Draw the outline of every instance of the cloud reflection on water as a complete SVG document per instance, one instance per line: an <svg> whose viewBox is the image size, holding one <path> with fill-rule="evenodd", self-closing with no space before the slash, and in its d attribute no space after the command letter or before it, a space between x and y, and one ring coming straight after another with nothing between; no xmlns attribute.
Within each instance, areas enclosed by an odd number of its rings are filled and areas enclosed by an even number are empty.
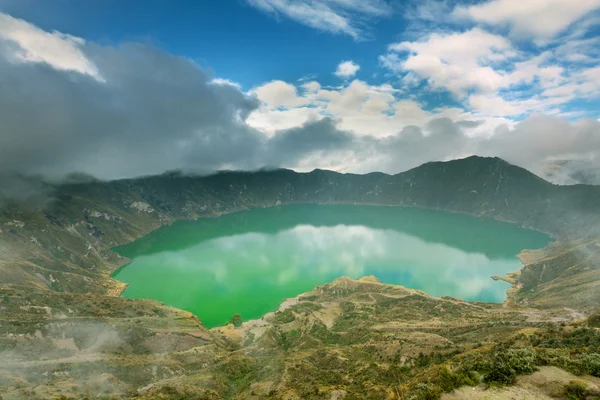
<svg viewBox="0 0 600 400"><path fill-rule="evenodd" d="M491 280L490 275L500 275L518 269L520 265L518 259L490 259L482 253L468 252L439 243L430 243L412 235L392 230L377 229L355 225L339 225L331 227L318 227L310 225L299 225L291 229L281 231L275 234L250 233L212 239L180 251L168 251L138 258L133 263L169 267L172 280L178 280L178 275L185 279L203 280L203 286L209 283L229 292L246 290L252 285L271 288L304 282L311 285L325 283L340 276L360 277L373 274L385 282L423 290L434 295L444 295L460 297L467 300L502 301L505 296L506 284Z"/></svg>

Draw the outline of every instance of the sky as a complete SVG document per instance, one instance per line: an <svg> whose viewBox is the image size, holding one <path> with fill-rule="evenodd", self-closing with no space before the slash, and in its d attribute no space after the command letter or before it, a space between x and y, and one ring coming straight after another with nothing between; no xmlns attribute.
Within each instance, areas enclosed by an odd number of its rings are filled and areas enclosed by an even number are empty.
<svg viewBox="0 0 600 400"><path fill-rule="evenodd" d="M304 171L320 168L357 173L379 171L395 174L429 161L448 160L472 155L497 156L543 176L562 159L580 168L600 171L600 0L223 0L219 1L143 0L0 0L0 173L39 174L55 179L80 171L105 180L161 173L173 169L202 173L225 169L255 169L265 167L284 167ZM569 175L554 174L558 183L572 183Z"/></svg>

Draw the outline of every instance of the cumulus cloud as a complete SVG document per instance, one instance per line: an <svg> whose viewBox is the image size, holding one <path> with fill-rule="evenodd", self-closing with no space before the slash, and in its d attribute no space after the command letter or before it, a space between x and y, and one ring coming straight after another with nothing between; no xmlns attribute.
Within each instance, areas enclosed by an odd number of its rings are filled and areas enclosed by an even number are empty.
<svg viewBox="0 0 600 400"><path fill-rule="evenodd" d="M531 37L541 40L546 40L562 32L571 25L592 11L600 9L600 0L530 0L526 1L518 0L491 0L483 3L457 7L454 11L454 16L470 18L478 22L494 26L508 26L513 35Z"/></svg>
<svg viewBox="0 0 600 400"><path fill-rule="evenodd" d="M261 137L243 122L258 105L256 100L245 95L234 86L211 84L211 78L191 61L165 53L158 49L136 44L125 44L118 47L105 47L89 44L85 48L86 57L94 62L105 79L103 83L87 75L75 76L45 63L15 64L0 56L0 119L3 133L0 137L0 169L52 175L81 171L107 178L162 172L166 169L180 167L184 163L191 163L200 169L213 169L222 163L250 159L254 148L260 143ZM241 145L245 150L236 151Z"/></svg>
<svg viewBox="0 0 600 400"><path fill-rule="evenodd" d="M133 43L122 44L116 47L99 45L72 38L68 42L77 43L81 58L94 67L103 80L92 74L69 67L64 63L52 62L29 58L14 62L13 55L24 50L18 42L4 38L0 41L0 138L0 173L39 174L57 179L76 171L107 179L154 174L177 168L199 172L210 172L224 168L258 168L265 165L294 165L292 161L329 147L328 142L339 144L344 135L331 124L305 120L278 129L278 134L271 139L246 123L249 115L264 104L274 107L296 107L305 102L297 94L295 86L279 81L270 82L249 95L242 92L237 84L224 79L214 78L189 59L169 54L155 47ZM46 60L62 60L63 47L46 48ZM26 22L18 20L18 25L29 26ZM55 32L52 36L63 37L61 33Z"/></svg>
<svg viewBox="0 0 600 400"><path fill-rule="evenodd" d="M321 89L321 85L318 82L314 81L308 81L310 82L305 82L302 86L307 92L312 94L316 93Z"/></svg>
<svg viewBox="0 0 600 400"><path fill-rule="evenodd" d="M438 108L434 110L426 110L425 105L418 101L402 96L402 91L388 84L372 85L360 80L353 80L339 87L323 87L314 81L302 84L303 92L289 90L285 85L278 85L284 92L294 94L288 97L301 106L295 107L285 107L264 105L251 113L247 121L248 124L266 134L271 135L278 130L291 128L327 117L334 120L338 129L350 132L360 136L386 137L397 133L410 124L424 129L427 123L435 118L447 117L457 121L472 120L474 115L457 108ZM502 118L486 118L486 124L479 124L477 129L470 130L467 134L475 136L481 135L486 136L499 124L508 122ZM253 91L263 91L261 86ZM266 86L271 86L269 82Z"/></svg>
<svg viewBox="0 0 600 400"><path fill-rule="evenodd" d="M251 91L251 93L256 95L258 99L267 105L274 108L281 107L299 106L304 104L303 98L298 97L297 88L293 85L280 80L276 80L267 83Z"/></svg>
<svg viewBox="0 0 600 400"><path fill-rule="evenodd" d="M0 12L0 37L6 41L4 48L5 54L11 62L28 62L45 63L57 69L76 72L88 75L102 82L103 79L94 63L84 54L81 48L86 44L84 40L64 33L56 32L49 33L25 21Z"/></svg>
<svg viewBox="0 0 600 400"><path fill-rule="evenodd" d="M277 131L289 129L298 127L310 122L317 121L325 118L318 108L312 107L301 107L286 109L275 109L266 107L262 107L250 115L246 122L251 126L259 130L266 135L272 135Z"/></svg>
<svg viewBox="0 0 600 400"><path fill-rule="evenodd" d="M338 66L334 74L339 77L345 79L349 78L354 77L360 68L360 66L352 61L342 61Z"/></svg>
<svg viewBox="0 0 600 400"><path fill-rule="evenodd" d="M241 86L239 83L223 78L213 78L211 82L209 82L215 85L227 85L232 86L240 90L241 90Z"/></svg>
<svg viewBox="0 0 600 400"><path fill-rule="evenodd" d="M527 168L541 175L545 175L548 163L554 160L576 160L587 161L591 164L600 166L600 122L592 119L582 119L572 122L562 118L539 115L533 115L518 124L512 129L501 127L495 135L484 141L478 146L478 152L483 155L492 155L499 156L508 161Z"/></svg>
<svg viewBox="0 0 600 400"><path fill-rule="evenodd" d="M552 115L574 116L574 110L568 110L570 103L579 99L593 99L600 96L600 83L597 66L600 61L600 52L596 49L600 43L597 38L582 38L578 36L584 28L569 37L564 37L565 41L546 46L543 51L522 45L500 34L487 31L479 27L464 31L454 31L450 27L440 32L427 32L415 40L394 43L388 46L388 51L379 57L381 65L397 75L406 86L416 87L422 84L425 92L448 92L468 110L480 118L497 117L518 117L532 113L544 113ZM585 115L586 110L579 110L580 115Z"/></svg>
<svg viewBox="0 0 600 400"><path fill-rule="evenodd" d="M501 36L488 33L478 28L466 32L445 34L434 33L423 39L412 42L402 42L389 45L389 53L381 57L381 61L389 68L396 71L412 71L421 78L427 80L432 87L447 89L456 95L462 96L470 90L475 89L486 92L492 92L505 85L505 77L490 66L513 55L510 42ZM408 57L404 59L399 58L398 53L407 53Z"/></svg>
<svg viewBox="0 0 600 400"><path fill-rule="evenodd" d="M250 5L260 10L276 17L285 17L315 29L335 34L345 34L357 40L365 37L365 25L366 19L376 17L383 17L391 14L392 10L385 0L246 0Z"/></svg>

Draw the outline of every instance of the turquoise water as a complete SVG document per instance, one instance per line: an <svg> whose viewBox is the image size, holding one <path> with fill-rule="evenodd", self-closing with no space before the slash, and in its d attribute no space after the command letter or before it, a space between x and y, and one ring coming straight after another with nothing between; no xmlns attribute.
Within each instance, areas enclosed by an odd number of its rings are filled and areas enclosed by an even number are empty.
<svg viewBox="0 0 600 400"><path fill-rule="evenodd" d="M523 249L541 248L550 242L550 238L545 234L494 220L416 208L325 205L291 205L281 207L257 209L196 221L183 221L161 228L134 242L116 249L121 255L131 258L132 262L114 274L114 278L130 284L122 295L129 298L150 298L195 313L208 328L226 323L234 313L239 313L244 320L257 318L277 308L282 301L342 276L359 277L372 274L384 282L423 290L437 296L455 296L471 301L502 302L509 284L492 280L491 275L502 275L522 268L516 256Z"/></svg>

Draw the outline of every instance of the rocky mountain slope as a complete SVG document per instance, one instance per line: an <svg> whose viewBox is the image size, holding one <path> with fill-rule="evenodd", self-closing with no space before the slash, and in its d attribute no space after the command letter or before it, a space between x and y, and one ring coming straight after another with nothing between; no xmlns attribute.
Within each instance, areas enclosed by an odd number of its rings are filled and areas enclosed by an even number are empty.
<svg viewBox="0 0 600 400"><path fill-rule="evenodd" d="M319 170L304 174L286 170L247 172L224 172L203 178L173 172L158 176L108 182L86 180L56 185L44 184L44 198L15 201L7 198L0 202L0 357L7 369L0 374L0 392L12 398L68 395L164 398L252 398L407 398L404 393L432 398L417 386L442 364L454 371L464 353L482 347L487 359L497 357L492 343L510 341L515 333L530 335L530 329L547 329L558 322L568 323L592 313L599 302L600 262L600 186L557 186L497 158L471 157L463 160L430 163L394 176L382 174L352 175ZM174 220L210 217L253 207L267 207L299 202L390 205L423 207L490 217L541 230L554 236L558 241L545 249L523 252L524 269L506 278L514 285L505 307L434 298L420 292L366 281L339 280L304 296L301 302L260 323L237 329L207 331L194 316L150 301L131 301L115 297L124 288L109 275L125 261L109 249L131 241ZM488 366L451 379L463 384L485 378ZM581 363L578 357L587 351L576 348L562 366ZM579 332L586 324L568 327L569 332ZM439 397L446 386L429 388ZM596 339L594 328L584 334ZM341 372L349 368L354 372L347 376ZM426 355L435 362L421 360Z"/></svg>

